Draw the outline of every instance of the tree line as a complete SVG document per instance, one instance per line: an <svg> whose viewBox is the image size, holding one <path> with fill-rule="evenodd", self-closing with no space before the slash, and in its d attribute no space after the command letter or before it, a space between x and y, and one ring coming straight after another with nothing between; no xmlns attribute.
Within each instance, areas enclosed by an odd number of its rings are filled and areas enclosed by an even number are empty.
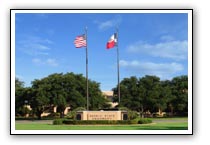
<svg viewBox="0 0 210 145"><path fill-rule="evenodd" d="M41 79L35 79L32 83L32 87L24 87L24 83L17 78L16 77L15 84L15 112L16 116L22 116L26 113L26 109L25 105L29 105L32 109L31 113L36 115L41 120L41 114L46 110L55 106L57 107L57 112L61 113L60 114L60 118L64 116L64 111L66 107L70 107L72 111L78 107L82 107L86 108L86 78L81 75L83 74L65 73L67 74L59 73L55 73ZM109 107L107 101L102 95L100 88L100 84L94 81L89 80L89 109L96 110L104 108Z"/></svg>
<svg viewBox="0 0 210 145"><path fill-rule="evenodd" d="M133 76L129 78L125 78L121 81L120 85L121 99L119 106L126 107L132 110L139 112L143 115L147 112L154 113L154 112L158 112L160 113L164 111L169 112L170 115L187 115L188 109L188 76L185 75L183 76L174 77L171 81L167 80L163 81L160 81L160 78L156 76L150 76L146 75L145 77L139 78ZM118 87L117 87L113 89L115 95L116 93L117 95L118 89ZM117 102L119 97L115 96L113 101Z"/></svg>
<svg viewBox="0 0 210 145"><path fill-rule="evenodd" d="M66 107L70 107L72 111L73 110L79 107L86 108L87 104L86 99L86 78L81 74L75 74L71 72L66 74L60 73L55 73L41 79L36 79L31 82L31 87L24 87L24 82L17 78L15 80L15 116L23 116L29 112L25 105L29 105L32 109L30 113L36 116L41 120L41 114L48 109L56 106L61 118L64 116L64 111ZM155 76L147 76L140 78L133 76L129 78L124 78L120 83L121 96L121 100L117 108L126 107L130 110L140 112L143 116L144 113L149 111L151 112L163 111L170 112L170 114L187 114L188 110L188 76L182 76L176 77L171 80L161 81L159 77ZM100 83L96 82L97 81L88 80L89 84L89 109L92 110L108 109L112 106L108 103L109 101L102 94L100 87ZM118 88L117 86L113 88L114 94L113 102L118 102L117 90Z"/></svg>

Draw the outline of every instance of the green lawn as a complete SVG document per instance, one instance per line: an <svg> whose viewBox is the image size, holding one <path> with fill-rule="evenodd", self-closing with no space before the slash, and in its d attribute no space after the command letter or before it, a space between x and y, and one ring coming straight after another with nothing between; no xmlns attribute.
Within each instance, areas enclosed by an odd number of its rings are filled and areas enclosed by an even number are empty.
<svg viewBox="0 0 210 145"><path fill-rule="evenodd" d="M148 124L140 125L142 124L136 125L53 125L49 123L44 122L44 123L31 122L23 123L16 123L16 130L187 130L188 128L187 118L182 118L178 119L176 118L175 120L171 119L161 119L161 121L158 119L154 120L152 124Z"/></svg>

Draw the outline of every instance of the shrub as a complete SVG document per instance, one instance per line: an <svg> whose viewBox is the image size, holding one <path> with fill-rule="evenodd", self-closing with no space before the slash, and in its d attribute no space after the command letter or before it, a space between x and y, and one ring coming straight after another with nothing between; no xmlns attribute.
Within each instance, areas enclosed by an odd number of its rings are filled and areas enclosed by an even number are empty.
<svg viewBox="0 0 210 145"><path fill-rule="evenodd" d="M137 112L135 111L128 111L128 118L129 120L133 120L137 118L139 116Z"/></svg>
<svg viewBox="0 0 210 145"><path fill-rule="evenodd" d="M71 125L99 125L97 124L102 125L102 124L105 125L109 124L112 125L119 125L128 124L126 125L133 124L143 124L152 123L152 120L148 118L135 118L137 119L129 120L80 120L64 119L55 119L53 122L54 125L68 124Z"/></svg>
<svg viewBox="0 0 210 145"><path fill-rule="evenodd" d="M138 124L145 124L152 123L152 119L148 118L141 118L139 119L138 120Z"/></svg>
<svg viewBox="0 0 210 145"><path fill-rule="evenodd" d="M64 120L62 119L57 119L53 120L53 125L62 125Z"/></svg>
<svg viewBox="0 0 210 145"><path fill-rule="evenodd" d="M126 107L119 107L118 110L123 111L128 111L130 110Z"/></svg>
<svg viewBox="0 0 210 145"><path fill-rule="evenodd" d="M83 107L79 107L70 112L66 115L66 118L71 119L75 119L76 117L76 112L79 111L83 111L87 110Z"/></svg>
<svg viewBox="0 0 210 145"><path fill-rule="evenodd" d="M131 120L135 119L139 116L137 111L133 111L129 109L126 107L119 107L118 110L123 111L127 111L128 113L128 119Z"/></svg>

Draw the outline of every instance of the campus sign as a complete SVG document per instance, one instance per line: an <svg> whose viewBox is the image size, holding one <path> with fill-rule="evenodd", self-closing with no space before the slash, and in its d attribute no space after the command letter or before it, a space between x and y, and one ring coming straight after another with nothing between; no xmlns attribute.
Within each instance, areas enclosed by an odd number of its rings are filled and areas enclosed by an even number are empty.
<svg viewBox="0 0 210 145"><path fill-rule="evenodd" d="M127 120L128 116L127 118L127 112L125 111L78 111L76 117L77 120Z"/></svg>

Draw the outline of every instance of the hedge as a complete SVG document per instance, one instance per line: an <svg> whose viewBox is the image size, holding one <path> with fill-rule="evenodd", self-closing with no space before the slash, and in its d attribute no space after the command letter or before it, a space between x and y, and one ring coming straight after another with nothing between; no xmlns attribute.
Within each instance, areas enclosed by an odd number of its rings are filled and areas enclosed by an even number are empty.
<svg viewBox="0 0 210 145"><path fill-rule="evenodd" d="M141 124L152 123L152 120L150 119L144 118L140 118L142 119L126 120L75 120L63 119L65 120L61 119L57 119L53 121L53 124L57 125L62 124L77 125L93 125L102 124L106 125L107 124L113 125L128 124L126 125L133 124Z"/></svg>
<svg viewBox="0 0 210 145"><path fill-rule="evenodd" d="M64 121L64 119L57 119L53 120L53 125L62 125Z"/></svg>
<svg viewBox="0 0 210 145"><path fill-rule="evenodd" d="M89 124L89 125L104 124L134 124L138 123L130 120L64 120L63 123L66 124L81 125L85 125Z"/></svg>

